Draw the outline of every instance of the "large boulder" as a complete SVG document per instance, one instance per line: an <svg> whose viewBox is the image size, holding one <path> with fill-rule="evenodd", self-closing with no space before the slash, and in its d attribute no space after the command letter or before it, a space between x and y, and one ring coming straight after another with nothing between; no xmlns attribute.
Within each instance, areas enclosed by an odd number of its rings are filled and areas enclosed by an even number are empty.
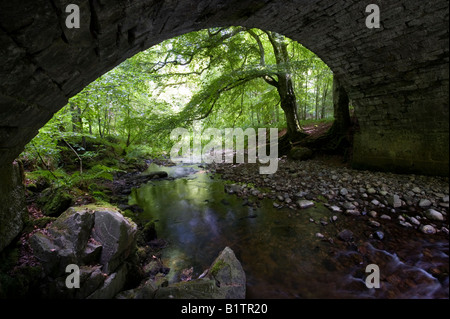
<svg viewBox="0 0 450 319"><path fill-rule="evenodd" d="M118 295L118 298L125 299L220 299L244 299L246 292L246 278L245 273L240 263L231 248L226 247L213 262L206 275L199 279L184 282L180 282L169 285L164 280L162 285L158 285L156 280L154 281L150 279L138 288L124 292Z"/></svg>
<svg viewBox="0 0 450 319"><path fill-rule="evenodd" d="M50 290L67 297L84 298L90 296L90 298L112 298L125 286L128 270L132 267L128 267L128 262L136 248L136 240L137 226L126 218L114 208L107 208L95 206L87 206L83 207L70 208L43 231L34 234L30 239L30 244L36 257L41 263L46 276L51 278L50 282L58 282L57 289L53 286ZM80 267L82 287L75 293L66 288L64 279L68 276L65 269L69 264L74 264ZM46 295L52 296L51 292Z"/></svg>

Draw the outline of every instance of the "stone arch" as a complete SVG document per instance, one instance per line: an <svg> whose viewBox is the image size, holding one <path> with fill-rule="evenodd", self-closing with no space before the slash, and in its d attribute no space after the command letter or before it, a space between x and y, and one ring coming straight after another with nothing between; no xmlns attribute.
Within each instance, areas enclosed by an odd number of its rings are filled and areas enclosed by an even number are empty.
<svg viewBox="0 0 450 319"><path fill-rule="evenodd" d="M360 130L355 139L353 163L355 167L430 174L448 175L449 149L448 122L448 2L444 0L425 1L417 0L387 1L312 0L170 0L20 0L0 3L0 122L0 166L5 165L19 155L25 145L36 135L38 130L73 96L91 82L129 57L166 39L185 33L210 27L238 25L276 31L300 42L321 57L337 75L355 104ZM68 29L65 25L65 7L71 3L79 4L81 15L80 29ZM366 28L366 6L371 3L379 4L381 12L381 29Z"/></svg>

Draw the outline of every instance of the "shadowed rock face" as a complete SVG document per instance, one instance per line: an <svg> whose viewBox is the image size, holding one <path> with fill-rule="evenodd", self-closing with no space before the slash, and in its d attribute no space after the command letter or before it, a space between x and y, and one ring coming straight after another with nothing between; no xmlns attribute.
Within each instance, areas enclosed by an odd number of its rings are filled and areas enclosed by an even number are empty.
<svg viewBox="0 0 450 319"><path fill-rule="evenodd" d="M43 288L43 295L49 297L59 296L67 298L88 298L101 299L112 298L122 289L126 282L128 273L131 267L127 261L136 249L136 238L137 228L135 224L126 219L116 209L91 206L84 207L70 208L42 232L35 233L30 239L30 243L36 257L41 263L46 276L52 278L49 282L48 287ZM76 264L80 269L80 280L84 289L75 292L66 287L64 283L67 276L66 266ZM56 286L52 287L53 282Z"/></svg>
<svg viewBox="0 0 450 319"><path fill-rule="evenodd" d="M129 57L164 40L184 33L209 27L239 25L276 31L299 41L322 58L339 78L355 105L360 131L355 138L354 165L358 167L421 173L448 175L449 143L448 128L448 47L448 2L444 0L427 2L419 0L384 1L380 4L381 16L381 29L368 29L365 25L367 4L360 1L255 0L205 1L102 0L80 1L80 29L68 29L65 25L67 0L46 1L42 0L20 0L14 2L3 1L0 5L0 84L0 166L13 160L22 151L24 146L66 101L91 82Z"/></svg>
<svg viewBox="0 0 450 319"><path fill-rule="evenodd" d="M23 227L23 219L25 218L27 211L25 205L25 194L24 187L22 183L22 174L18 164L11 165L11 164L4 167L0 167L0 252L19 234Z"/></svg>

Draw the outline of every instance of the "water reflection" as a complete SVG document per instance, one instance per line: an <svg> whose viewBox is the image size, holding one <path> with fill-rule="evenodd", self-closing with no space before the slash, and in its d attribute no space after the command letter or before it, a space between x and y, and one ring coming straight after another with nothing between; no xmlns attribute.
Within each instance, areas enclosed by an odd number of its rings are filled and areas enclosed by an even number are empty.
<svg viewBox="0 0 450 319"><path fill-rule="evenodd" d="M163 252L163 261L171 269L169 281L177 281L180 270L194 267L194 274L200 275L225 246L230 246L235 252L247 274L247 298L448 298L448 240L425 241L421 238L391 239L396 253L377 248L370 244L365 245L363 254L351 246L338 249L327 241L318 239L314 234L324 231L334 238L345 222L340 216L340 226L332 223L325 228L319 224L309 222L311 218L328 220L333 215L327 208L321 207L305 210L293 218L290 210L274 209L271 201L265 199L257 209L244 205L243 199L224 193L224 182L203 173L191 174L201 170L195 167L184 167L164 168L153 166L153 170L166 170L173 179L160 181L153 181L132 193L133 201L145 209L140 217L145 220L155 220L158 237L168 240L170 244ZM365 266L376 262L382 270L382 289L370 290L365 285ZM441 267L441 276L439 280L428 271L433 267Z"/></svg>

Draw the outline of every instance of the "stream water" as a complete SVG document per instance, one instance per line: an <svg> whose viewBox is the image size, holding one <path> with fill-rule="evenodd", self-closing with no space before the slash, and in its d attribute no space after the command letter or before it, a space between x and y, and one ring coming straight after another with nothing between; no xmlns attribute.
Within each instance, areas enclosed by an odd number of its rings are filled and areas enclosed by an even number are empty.
<svg viewBox="0 0 450 319"><path fill-rule="evenodd" d="M247 276L247 298L445 298L449 297L448 260L449 250L448 239L410 235L406 238L402 235L387 231L387 237L382 245L373 239L351 245L341 242L336 237L332 242L316 237L317 232L335 234L344 228L359 229L354 220L346 220L344 216L339 216L338 222L324 226L319 223L313 223L309 220L328 220L334 214L323 205L298 212L287 209L275 209L271 200L262 200L259 208L248 207L242 199L224 192L224 181L194 166L159 167L153 164L148 171L168 171L170 178L166 180L152 181L132 193L131 204L137 204L145 210L139 218L155 221L158 237L167 240L170 244L164 249L162 258L165 265L170 268L169 281L177 281L181 270L193 267L196 277L208 268L220 251L227 246L231 247L242 264ZM382 284L380 289L367 289L365 280L369 274L365 272L366 265L375 263L380 267Z"/></svg>

